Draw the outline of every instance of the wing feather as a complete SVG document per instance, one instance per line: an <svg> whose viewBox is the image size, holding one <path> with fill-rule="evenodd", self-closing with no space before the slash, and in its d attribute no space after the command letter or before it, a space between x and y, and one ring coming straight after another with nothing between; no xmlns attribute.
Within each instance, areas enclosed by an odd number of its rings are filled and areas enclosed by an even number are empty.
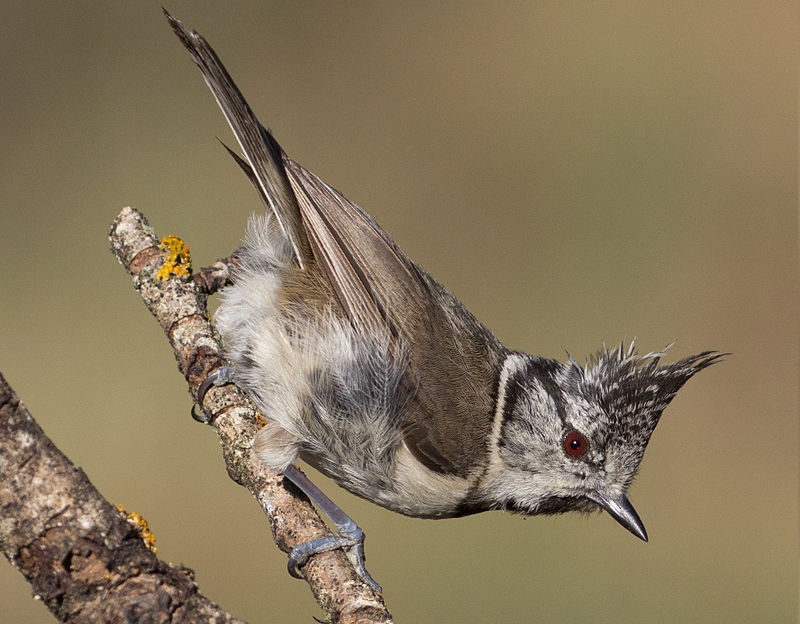
<svg viewBox="0 0 800 624"><path fill-rule="evenodd" d="M345 311L357 327L367 330L383 327L396 334L401 323L396 311L407 309L409 297L419 299L427 290L414 265L396 246L371 217L318 177L290 159L285 157L284 161L289 180L300 207L302 218L316 257L327 274Z"/></svg>

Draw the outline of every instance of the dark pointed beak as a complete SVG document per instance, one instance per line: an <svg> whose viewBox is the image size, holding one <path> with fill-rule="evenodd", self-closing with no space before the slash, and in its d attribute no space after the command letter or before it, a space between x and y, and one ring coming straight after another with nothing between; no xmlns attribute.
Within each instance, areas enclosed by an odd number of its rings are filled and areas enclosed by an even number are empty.
<svg viewBox="0 0 800 624"><path fill-rule="evenodd" d="M646 542L648 541L647 533L642 522L627 496L623 495L616 498L612 498L599 493L593 493L587 497L599 504L604 509L618 522L636 536Z"/></svg>

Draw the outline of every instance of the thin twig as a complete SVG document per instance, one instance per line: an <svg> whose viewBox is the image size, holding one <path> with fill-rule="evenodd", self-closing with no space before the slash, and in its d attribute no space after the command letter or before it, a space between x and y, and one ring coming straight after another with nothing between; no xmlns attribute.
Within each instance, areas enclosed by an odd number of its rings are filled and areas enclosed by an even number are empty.
<svg viewBox="0 0 800 624"><path fill-rule="evenodd" d="M165 332L173 348L180 370L186 377L192 397L196 399L198 387L210 372L222 365L219 344L207 317L206 304L208 284L220 284L222 280L204 273L201 279L176 276L160 280L158 274L164 263L164 253L154 232L143 215L133 208L124 208L114 221L109 232L113 252L132 277L134 286ZM229 475L233 480L249 490L267 515L275 542L282 551L289 552L294 545L327 534L327 528L308 502L284 488L281 475L271 472L251 454L253 438L263 417L234 385L213 388L206 394L202 407L218 435ZM305 577L317 601L333 622L342 624L392 621L381 596L376 594L357 576L344 553L337 550L315 556L304 568ZM218 268L224 273L224 264Z"/></svg>

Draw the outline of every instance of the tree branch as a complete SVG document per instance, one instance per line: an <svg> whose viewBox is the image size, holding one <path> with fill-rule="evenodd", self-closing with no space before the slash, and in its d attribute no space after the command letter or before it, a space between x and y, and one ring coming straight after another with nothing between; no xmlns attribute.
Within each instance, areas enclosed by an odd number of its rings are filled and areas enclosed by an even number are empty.
<svg viewBox="0 0 800 624"><path fill-rule="evenodd" d="M164 265L165 254L144 216L133 208L125 208L118 214L109 231L112 250L131 276L135 287L165 332L173 348L180 370L187 380L192 397L196 399L198 387L208 374L223 364L219 344L207 317L206 302L208 292L225 279L211 271L204 271L192 278L178 268L169 279L159 279L173 267ZM218 435L229 475L233 480L249 490L267 515L276 545L286 553L295 545L328 534L327 528L308 502L284 488L281 475L268 470L251 452L253 438L263 418L234 385L213 388L205 395L203 407ZM317 601L333 622L342 624L392 621L381 596L377 595L357 576L344 553L336 550L314 556L304 569L305 577ZM224 265L218 265L219 272L224 274Z"/></svg>
<svg viewBox="0 0 800 624"><path fill-rule="evenodd" d="M157 558L144 542L138 530L130 525L123 514L104 499L85 474L61 453L33 419L0 373L0 546L8 559L29 581L35 593L60 621L70 623L102 622L243 623L200 594L189 569L173 567Z"/></svg>

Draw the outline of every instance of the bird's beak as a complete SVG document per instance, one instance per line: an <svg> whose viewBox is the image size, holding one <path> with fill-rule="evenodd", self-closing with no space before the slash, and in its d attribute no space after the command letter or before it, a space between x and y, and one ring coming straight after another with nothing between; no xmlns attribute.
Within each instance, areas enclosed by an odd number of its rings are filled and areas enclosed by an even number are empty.
<svg viewBox="0 0 800 624"><path fill-rule="evenodd" d="M618 522L636 536L647 543L648 540L647 533L643 524L637 513L628 498L624 494L618 497L613 498L603 494L596 492L586 496L598 504L604 509Z"/></svg>

